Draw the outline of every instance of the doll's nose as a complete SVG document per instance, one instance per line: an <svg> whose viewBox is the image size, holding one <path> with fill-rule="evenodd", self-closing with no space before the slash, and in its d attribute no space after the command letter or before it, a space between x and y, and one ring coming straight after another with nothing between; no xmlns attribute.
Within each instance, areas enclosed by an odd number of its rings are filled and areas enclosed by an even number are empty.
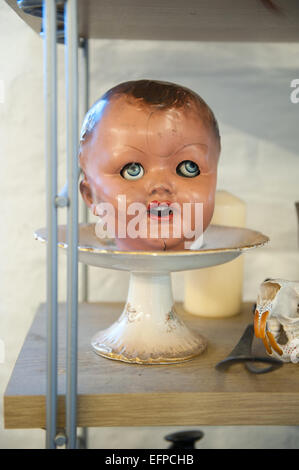
<svg viewBox="0 0 299 470"><path fill-rule="evenodd" d="M151 196L158 195L162 196L164 194L171 195L174 191L173 185L169 182L165 181L152 181L148 186L148 194Z"/></svg>
<svg viewBox="0 0 299 470"><path fill-rule="evenodd" d="M150 197L155 196L159 196L160 198L163 196L169 196L176 192L175 189L175 184L174 179L170 177L169 172L169 168L160 167L156 167L149 170L144 180L145 188L147 193Z"/></svg>

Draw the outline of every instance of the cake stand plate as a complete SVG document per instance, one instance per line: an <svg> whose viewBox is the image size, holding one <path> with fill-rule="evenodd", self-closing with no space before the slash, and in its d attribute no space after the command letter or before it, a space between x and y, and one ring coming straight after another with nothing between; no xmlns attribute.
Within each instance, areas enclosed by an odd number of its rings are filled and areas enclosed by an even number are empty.
<svg viewBox="0 0 299 470"><path fill-rule="evenodd" d="M199 333L191 330L184 324L175 311L171 283L171 272L203 268L222 264L233 260L243 252L266 244L270 239L259 232L244 228L228 227L216 225L210 225L204 234L204 242L200 250L164 251L118 251L113 240L102 240L95 235L95 224L81 224L79 228L78 258L80 262L97 267L128 271L131 273L127 301L119 319L108 328L95 334L91 342L93 350L98 354L107 358L131 363L150 364L160 364L177 363L189 360L203 352L207 345L207 340ZM58 226L58 246L67 249L67 226ZM38 229L35 234L36 240L47 242L47 229Z"/></svg>

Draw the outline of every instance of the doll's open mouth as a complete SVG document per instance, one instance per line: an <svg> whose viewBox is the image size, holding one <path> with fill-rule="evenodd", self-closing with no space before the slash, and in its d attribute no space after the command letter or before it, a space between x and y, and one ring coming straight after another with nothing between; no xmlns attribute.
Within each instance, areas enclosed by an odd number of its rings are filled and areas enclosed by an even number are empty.
<svg viewBox="0 0 299 470"><path fill-rule="evenodd" d="M157 201L152 201L152 202L148 204L148 210L147 208L148 217L158 220L169 220L173 218L173 212L171 208L169 207L171 203L172 202L165 201L161 202Z"/></svg>

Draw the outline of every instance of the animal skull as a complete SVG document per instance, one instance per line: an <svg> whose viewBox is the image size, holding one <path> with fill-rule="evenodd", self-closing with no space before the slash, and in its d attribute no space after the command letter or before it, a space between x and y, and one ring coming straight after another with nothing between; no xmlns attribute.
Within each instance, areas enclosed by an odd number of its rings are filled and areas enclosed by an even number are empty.
<svg viewBox="0 0 299 470"><path fill-rule="evenodd" d="M299 283L299 282L279 279L271 279L264 282L260 285L254 319L254 326L255 336L262 339L267 352L285 362L299 363Z"/></svg>

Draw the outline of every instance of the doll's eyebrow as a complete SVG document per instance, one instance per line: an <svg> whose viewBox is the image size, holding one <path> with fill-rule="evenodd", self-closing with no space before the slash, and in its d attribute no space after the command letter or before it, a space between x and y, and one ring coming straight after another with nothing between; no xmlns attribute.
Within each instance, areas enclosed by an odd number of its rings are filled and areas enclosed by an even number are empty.
<svg viewBox="0 0 299 470"><path fill-rule="evenodd" d="M195 145L203 147L206 149L209 147L207 146L209 145L198 142L194 142L196 143L192 143L184 145L183 147L178 150L177 151L176 153L180 152L182 150L187 147L191 146L195 146Z"/></svg>
<svg viewBox="0 0 299 470"><path fill-rule="evenodd" d="M174 155L178 153L184 149L190 146L199 146L204 147L205 150L208 149L208 145L204 144L200 142L196 142L194 143L186 144L173 153L172 152L168 155L165 157L168 157L172 155ZM146 154L147 153L138 148L128 144L125 145L125 146L138 151L144 154Z"/></svg>
<svg viewBox="0 0 299 470"><path fill-rule="evenodd" d="M126 144L125 146L133 149L143 153L145 154L146 153L142 150L136 147Z"/></svg>
<svg viewBox="0 0 299 470"><path fill-rule="evenodd" d="M203 152L204 151L202 156L206 161L208 157L208 145L200 142L197 142L193 143L187 144L182 147L174 153L174 155L178 154L186 148L190 147L191 146L198 146L202 147Z"/></svg>

